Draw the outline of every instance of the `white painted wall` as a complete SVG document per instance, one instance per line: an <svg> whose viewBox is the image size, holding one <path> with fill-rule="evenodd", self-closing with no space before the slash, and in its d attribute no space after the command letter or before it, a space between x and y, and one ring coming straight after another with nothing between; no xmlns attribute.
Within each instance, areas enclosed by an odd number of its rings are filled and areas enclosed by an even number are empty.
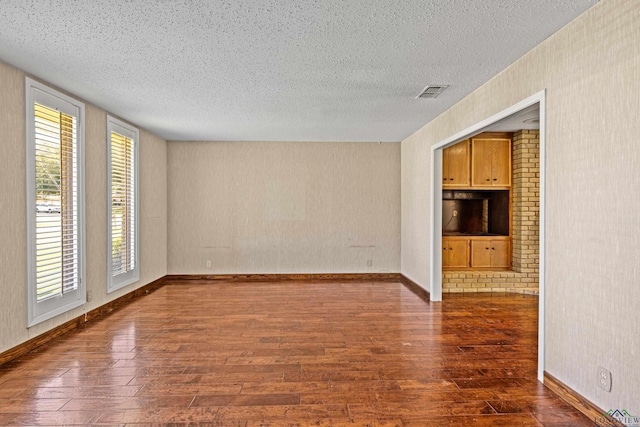
<svg viewBox="0 0 640 427"><path fill-rule="evenodd" d="M429 289L429 247L430 147L545 88L547 108L546 240L546 371L604 409L624 408L634 415L640 413L640 264L640 249L640 154L640 31L640 2L632 0L603 0L473 93L402 142L402 243L401 272ZM599 364L613 371L613 390L608 393L597 387L596 369Z"/></svg>
<svg viewBox="0 0 640 427"><path fill-rule="evenodd" d="M18 345L69 320L121 296L166 274L167 231L167 189L166 170L167 158L166 141L141 129L140 137L141 269L140 281L107 295L106 290L107 259L106 176L106 112L86 102L86 197L87 289L94 297L85 305L30 328L26 327L27 314L26 277L26 191L25 130L25 73L0 62L0 133L2 140L0 147L0 242L0 338L0 352Z"/></svg>
<svg viewBox="0 0 640 427"><path fill-rule="evenodd" d="M400 267L400 143L272 142L169 142L169 274L311 273L398 272ZM212 268L206 268L207 260L212 261Z"/></svg>

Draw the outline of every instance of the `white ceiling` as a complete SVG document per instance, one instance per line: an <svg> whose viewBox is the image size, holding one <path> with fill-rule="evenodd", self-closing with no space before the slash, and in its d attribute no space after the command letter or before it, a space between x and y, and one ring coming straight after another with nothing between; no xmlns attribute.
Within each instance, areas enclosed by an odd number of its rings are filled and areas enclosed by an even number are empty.
<svg viewBox="0 0 640 427"><path fill-rule="evenodd" d="M535 104L511 115L491 125L482 131L505 132L512 132L524 129L540 129L539 120L539 104Z"/></svg>
<svg viewBox="0 0 640 427"><path fill-rule="evenodd" d="M598 0L260 0L47 0L0 0L0 59L64 89L169 140L398 141L407 137L594 4ZM451 85L436 99L414 99L417 94L429 83Z"/></svg>

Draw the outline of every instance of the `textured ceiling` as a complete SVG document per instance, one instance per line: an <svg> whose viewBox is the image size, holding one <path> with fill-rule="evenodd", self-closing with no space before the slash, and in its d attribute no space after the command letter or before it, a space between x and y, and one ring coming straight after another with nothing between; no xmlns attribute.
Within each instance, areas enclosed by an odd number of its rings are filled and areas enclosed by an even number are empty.
<svg viewBox="0 0 640 427"><path fill-rule="evenodd" d="M327 141L398 141L404 139L594 4L596 0L300 0L93 0L89 1L53 0L0 0L0 59L56 85L165 138L173 140L304 140ZM428 83L451 85L438 99L414 99Z"/></svg>

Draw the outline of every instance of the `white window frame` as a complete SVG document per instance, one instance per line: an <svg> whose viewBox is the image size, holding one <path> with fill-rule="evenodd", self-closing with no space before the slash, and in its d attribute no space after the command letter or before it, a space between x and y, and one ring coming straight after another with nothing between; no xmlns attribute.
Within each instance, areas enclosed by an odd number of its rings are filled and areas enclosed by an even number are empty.
<svg viewBox="0 0 640 427"><path fill-rule="evenodd" d="M113 292L138 281L140 276L140 241L139 237L140 229L139 176L139 130L129 124L109 115L107 117L107 240L108 244L107 251L107 293ZM134 254L135 260L134 265L134 269L114 277L112 269L112 193L111 136L112 132L117 133L133 140L134 154L134 183L133 187L134 193Z"/></svg>
<svg viewBox="0 0 640 427"><path fill-rule="evenodd" d="M30 327L78 307L86 303L86 270L85 217L85 177L84 173L85 157L85 104L30 78L25 77L26 126L26 173L27 213L27 326ZM38 302L37 297L36 266L36 229L37 225L36 210L36 186L35 165L36 161L35 146L35 119L34 106L36 102L75 117L76 119L77 171L78 240L77 244L79 284L76 290L66 292L61 295Z"/></svg>

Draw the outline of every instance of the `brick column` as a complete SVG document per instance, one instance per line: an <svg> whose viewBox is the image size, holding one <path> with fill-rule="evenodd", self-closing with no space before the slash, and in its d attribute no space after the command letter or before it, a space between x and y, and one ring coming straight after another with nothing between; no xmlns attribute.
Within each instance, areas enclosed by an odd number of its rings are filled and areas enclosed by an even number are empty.
<svg viewBox="0 0 640 427"><path fill-rule="evenodd" d="M512 145L513 149L513 178L512 189L513 193L512 266L514 272L526 274L526 278L534 278L534 283L538 283L539 271L539 215L540 199L539 184L540 180L539 139L539 130L521 130L514 133Z"/></svg>

